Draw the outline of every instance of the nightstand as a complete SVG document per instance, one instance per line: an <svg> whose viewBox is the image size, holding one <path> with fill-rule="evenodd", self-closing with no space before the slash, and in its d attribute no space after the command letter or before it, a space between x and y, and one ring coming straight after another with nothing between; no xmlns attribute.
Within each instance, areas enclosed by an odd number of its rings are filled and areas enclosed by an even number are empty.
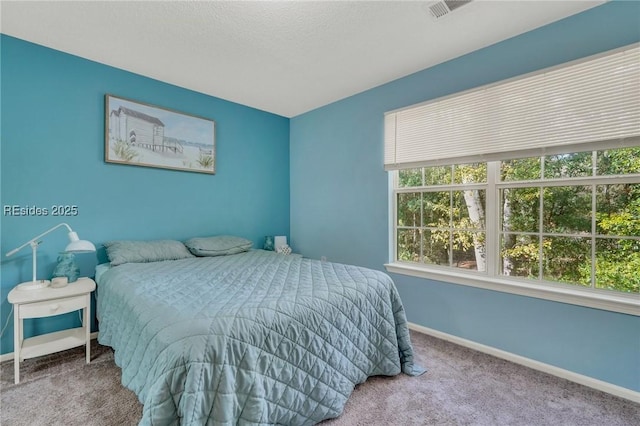
<svg viewBox="0 0 640 426"><path fill-rule="evenodd" d="M16 287L12 289L8 296L8 301L14 305L14 383L19 384L19 375L20 361L84 345L86 346L86 363L90 363L90 312L91 306L90 295L97 285L91 278L80 278L76 281L61 288L46 287L38 290L23 290ZM23 320L29 318L40 318L58 315L83 309L83 326L76 328L55 332L24 339L23 334Z"/></svg>

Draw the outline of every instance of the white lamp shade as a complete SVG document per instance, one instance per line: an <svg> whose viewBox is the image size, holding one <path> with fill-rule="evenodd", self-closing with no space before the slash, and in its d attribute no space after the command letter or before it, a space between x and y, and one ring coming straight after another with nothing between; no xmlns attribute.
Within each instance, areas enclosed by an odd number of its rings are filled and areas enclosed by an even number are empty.
<svg viewBox="0 0 640 426"><path fill-rule="evenodd" d="M70 252L80 253L95 252L96 250L94 244L88 241L84 240L77 240L72 242L66 246L65 251Z"/></svg>

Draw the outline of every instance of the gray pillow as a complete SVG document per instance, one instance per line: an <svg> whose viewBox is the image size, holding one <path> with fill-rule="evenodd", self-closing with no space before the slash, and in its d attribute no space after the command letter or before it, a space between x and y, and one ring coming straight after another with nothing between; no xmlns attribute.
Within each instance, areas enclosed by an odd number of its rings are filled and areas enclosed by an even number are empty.
<svg viewBox="0 0 640 426"><path fill-rule="evenodd" d="M252 241L240 237L232 236L215 236L211 237L192 238L185 242L186 247L196 256L219 256L239 253L248 251L253 245Z"/></svg>
<svg viewBox="0 0 640 426"><path fill-rule="evenodd" d="M119 241L110 241L103 244L106 247L107 255L112 266L115 266L127 263L141 263L168 260L174 260L194 257L187 249L181 241L172 240L137 241L125 240Z"/></svg>

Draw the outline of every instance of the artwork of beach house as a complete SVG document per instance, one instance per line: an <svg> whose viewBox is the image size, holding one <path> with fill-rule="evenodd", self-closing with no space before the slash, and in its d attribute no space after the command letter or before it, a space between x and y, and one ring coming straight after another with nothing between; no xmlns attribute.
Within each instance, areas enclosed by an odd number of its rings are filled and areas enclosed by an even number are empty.
<svg viewBox="0 0 640 426"><path fill-rule="evenodd" d="M110 135L118 140L125 141L132 145L145 146L155 151L157 149L164 150L164 123L157 118L134 110L121 106L116 110L110 111L109 129Z"/></svg>

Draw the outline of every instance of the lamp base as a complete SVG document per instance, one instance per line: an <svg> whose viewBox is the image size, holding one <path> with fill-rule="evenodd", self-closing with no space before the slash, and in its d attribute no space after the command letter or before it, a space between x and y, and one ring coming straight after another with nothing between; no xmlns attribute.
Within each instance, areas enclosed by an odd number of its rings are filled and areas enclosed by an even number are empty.
<svg viewBox="0 0 640 426"><path fill-rule="evenodd" d="M51 281L50 287L53 288L61 288L65 287L69 284L68 282L68 278L66 277L54 277Z"/></svg>
<svg viewBox="0 0 640 426"><path fill-rule="evenodd" d="M49 286L51 282L49 281L51 280L36 280L38 281L34 281L26 282L22 283L17 286L17 289L22 290L37 290L45 288Z"/></svg>

